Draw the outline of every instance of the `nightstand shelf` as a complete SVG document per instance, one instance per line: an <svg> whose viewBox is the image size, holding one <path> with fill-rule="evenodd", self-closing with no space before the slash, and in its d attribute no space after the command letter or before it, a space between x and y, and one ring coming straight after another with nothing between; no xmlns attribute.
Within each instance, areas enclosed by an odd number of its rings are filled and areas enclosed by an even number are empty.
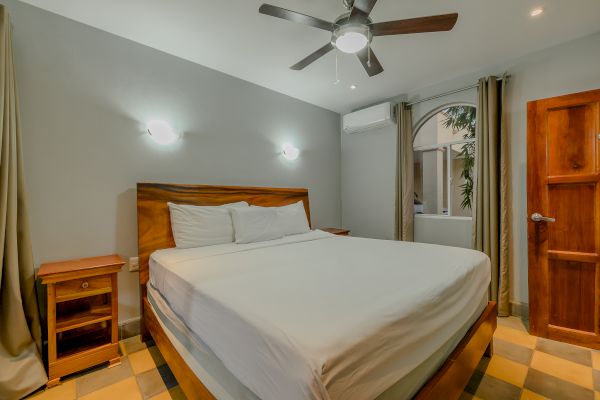
<svg viewBox="0 0 600 400"><path fill-rule="evenodd" d="M330 227L326 228L322 228L320 229L326 232L331 233L335 235L342 236L349 236L350 232L350 230L341 228L333 228Z"/></svg>
<svg viewBox="0 0 600 400"><path fill-rule="evenodd" d="M58 384L61 377L107 361L113 366L121 363L118 351L118 290L117 275L125 261L117 255L106 256L43 264L38 271L38 276L47 287L47 306L49 381L48 388Z"/></svg>
<svg viewBox="0 0 600 400"><path fill-rule="evenodd" d="M56 335L60 338L57 342L57 363L63 363L71 358L78 358L87 352L96 351L104 346L111 346L111 324L107 323L98 323L93 325L89 325L71 330L62 334Z"/></svg>
<svg viewBox="0 0 600 400"><path fill-rule="evenodd" d="M112 309L110 304L106 305L96 306L90 306L87 310L76 312L76 313L57 316L55 333L59 333L97 323L107 321L112 319Z"/></svg>

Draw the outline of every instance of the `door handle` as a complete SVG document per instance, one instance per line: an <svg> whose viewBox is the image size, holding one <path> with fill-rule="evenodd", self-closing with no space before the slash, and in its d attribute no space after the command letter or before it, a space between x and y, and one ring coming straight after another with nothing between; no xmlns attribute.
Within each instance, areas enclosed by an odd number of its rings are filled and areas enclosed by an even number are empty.
<svg viewBox="0 0 600 400"><path fill-rule="evenodd" d="M557 220L554 218L550 217L546 217L539 213L533 213L531 216L531 220L535 222L543 222L541 221L548 222L554 222Z"/></svg>

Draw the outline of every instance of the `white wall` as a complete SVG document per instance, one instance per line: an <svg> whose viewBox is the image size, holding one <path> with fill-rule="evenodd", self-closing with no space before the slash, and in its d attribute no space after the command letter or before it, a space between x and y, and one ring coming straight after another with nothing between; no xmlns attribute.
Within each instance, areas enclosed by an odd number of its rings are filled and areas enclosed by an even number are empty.
<svg viewBox="0 0 600 400"><path fill-rule="evenodd" d="M472 219L468 217L432 215L415 215L414 228L414 240L417 242L437 244L456 247L471 248L472 228Z"/></svg>
<svg viewBox="0 0 600 400"><path fill-rule="evenodd" d="M353 236L367 237L383 239L394 239L395 223L396 137L396 124L386 127L357 134L341 133L341 172L342 224L344 228L350 229Z"/></svg>
<svg viewBox="0 0 600 400"><path fill-rule="evenodd" d="M137 254L136 195L136 182L158 182L295 187L308 187L314 226L340 226L340 123L338 114L314 106L13 0L1 0L12 15L18 88L20 97L26 180L35 263L114 253L129 257ZM136 317L139 311L138 273L122 272L119 277L120 321ZM164 118L185 135L177 144L165 147L155 144L143 130L144 123L153 118ZM280 156L281 144L290 141L302 151L298 161L288 163Z"/></svg>
<svg viewBox="0 0 600 400"><path fill-rule="evenodd" d="M396 144L396 125L359 134L349 135L341 133L341 175L342 223L345 228L351 229L352 235L372 238L393 239L395 226ZM416 125L429 111L445 104L454 103L463 103L476 104L477 92L473 90L456 94L447 98L413 106L413 124ZM420 241L432 243L447 244L455 242L459 245L470 242L471 232L448 241L430 229L431 224L424 221L418 221L425 223L420 228L418 233ZM434 87L431 91L424 89L423 93L427 96L438 93ZM406 96L400 96L392 100L397 101ZM453 224L449 222L450 232ZM415 99L419 94L412 94ZM469 83L473 83L472 78Z"/></svg>
<svg viewBox="0 0 600 400"><path fill-rule="evenodd" d="M513 207L512 218L512 236L513 240L511 278L512 278L511 297L515 302L528 302L527 255L527 184L526 180L527 166L527 150L526 146L527 130L527 101L600 88L600 33L540 52L525 58L506 68L512 77L507 94L507 122L509 129L512 149L511 154L512 191L511 198Z"/></svg>
<svg viewBox="0 0 600 400"><path fill-rule="evenodd" d="M451 81L444 81L440 76L441 83L400 95L397 99L408 99L412 101L474 84L481 77L506 71L511 74L506 97L506 119L511 145L511 197L512 207L511 218L512 228L511 232L512 240L510 275L511 279L511 301L518 303L528 303L527 256L527 204L526 191L527 151L526 147L527 125L526 105L527 101L600 88L600 32L596 34L540 51L515 60L508 60L504 64L491 67ZM458 102L477 103L477 89L473 89L415 105L413 109L413 119L415 123L433 109L443 105ZM391 165L390 159L395 159L395 154L389 155L390 160L382 160L382 153L376 161L378 165ZM346 167L342 164L342 177L346 174ZM346 201L346 194L342 192L342 202ZM342 160L346 157L342 146ZM390 212L386 218L392 218L394 214ZM377 219L386 220L381 214Z"/></svg>

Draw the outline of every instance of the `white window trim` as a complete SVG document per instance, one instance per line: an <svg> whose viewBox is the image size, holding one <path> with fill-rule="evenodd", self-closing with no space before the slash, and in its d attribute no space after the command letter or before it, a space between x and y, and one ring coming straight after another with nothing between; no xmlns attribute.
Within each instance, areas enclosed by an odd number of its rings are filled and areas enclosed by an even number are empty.
<svg viewBox="0 0 600 400"><path fill-rule="evenodd" d="M413 152L420 152L431 151L441 149L445 149L447 154L446 161L447 174L445 178L447 179L447 214L415 214L419 215L449 217L453 217L452 212L452 184L454 179L453 174L452 163L454 159L452 152L452 146L462 144L475 142L476 138L471 138L467 139L464 139L437 144L413 147Z"/></svg>
<svg viewBox="0 0 600 400"><path fill-rule="evenodd" d="M433 150L449 146L462 144L471 142L475 142L475 138L471 138L467 139L464 139L447 142L442 143L438 144L429 145L421 146L415 146L413 147L413 151L424 151Z"/></svg>

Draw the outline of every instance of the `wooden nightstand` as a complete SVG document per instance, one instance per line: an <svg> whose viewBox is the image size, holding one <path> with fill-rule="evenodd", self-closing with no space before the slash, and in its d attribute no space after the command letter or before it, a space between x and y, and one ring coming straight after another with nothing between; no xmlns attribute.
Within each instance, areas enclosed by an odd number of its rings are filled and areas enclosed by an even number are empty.
<svg viewBox="0 0 600 400"><path fill-rule="evenodd" d="M328 232L336 235L343 236L349 236L351 230L339 228L321 228L322 231Z"/></svg>
<svg viewBox="0 0 600 400"><path fill-rule="evenodd" d="M38 276L43 284L47 284L47 310L49 375L48 388L57 385L61 377L108 361L112 367L121 363L118 351L118 293L117 274L126 262L118 255L105 256L42 264L38 272Z"/></svg>

